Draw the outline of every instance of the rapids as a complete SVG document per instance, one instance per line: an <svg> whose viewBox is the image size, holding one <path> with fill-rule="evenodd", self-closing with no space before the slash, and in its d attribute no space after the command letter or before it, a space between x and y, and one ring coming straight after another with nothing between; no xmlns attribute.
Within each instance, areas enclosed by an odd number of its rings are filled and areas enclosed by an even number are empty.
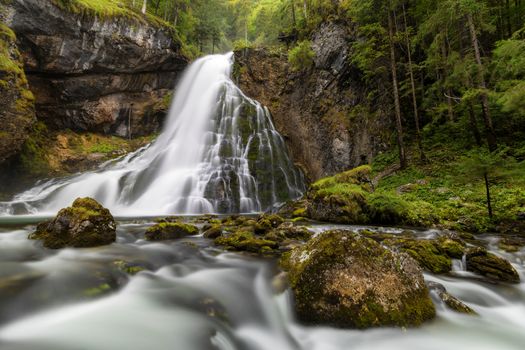
<svg viewBox="0 0 525 350"><path fill-rule="evenodd" d="M333 329L328 327L304 327L294 320L290 292L278 293L274 288L274 277L278 272L274 261L251 258L219 251L209 245L209 241L199 236L166 242L148 242L143 240L143 232L152 222L136 220L119 223L117 243L100 248L51 250L44 249L36 242L27 240L27 235L34 226L0 226L0 349L5 350L18 349L61 350L84 349L92 350L175 349L193 350L208 349L284 350L289 349L320 350L353 349L377 349L400 350L410 349L521 350L525 341L525 282L518 285L491 285L460 269L447 276L426 275L425 279L440 282L452 293L479 313L478 317L461 315L448 310L436 300L438 318L418 329L375 329L363 331ZM498 251L493 238L487 237L491 250L512 261L524 281L525 250L511 254ZM139 267L143 270L132 276L124 272L124 268ZM313 226L316 232L323 232L329 226ZM433 231L419 232L421 236L433 235ZM402 230L390 229L393 234Z"/></svg>
<svg viewBox="0 0 525 350"><path fill-rule="evenodd" d="M275 129L268 109L243 94L230 78L234 54L230 54L207 56L196 61L188 68L178 85L163 131L155 142L117 161L102 165L98 170L63 179L52 179L22 193L9 202L0 203L0 216L28 214L49 215L70 204L75 198L88 196L96 199L117 215L135 216L173 214L232 213L247 213L264 211L287 200L299 197L305 189L302 174L297 170L289 157L282 137Z"/></svg>

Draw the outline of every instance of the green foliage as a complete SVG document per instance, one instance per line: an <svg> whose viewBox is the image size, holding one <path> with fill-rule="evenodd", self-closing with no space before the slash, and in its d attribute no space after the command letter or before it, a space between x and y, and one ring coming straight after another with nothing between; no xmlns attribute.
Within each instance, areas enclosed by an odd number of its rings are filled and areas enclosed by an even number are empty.
<svg viewBox="0 0 525 350"><path fill-rule="evenodd" d="M314 63L313 58L314 60L315 54L312 49L310 41L305 40L297 44L294 48L290 50L288 56L288 60L291 65L292 69L296 71L300 71L308 69L312 67Z"/></svg>

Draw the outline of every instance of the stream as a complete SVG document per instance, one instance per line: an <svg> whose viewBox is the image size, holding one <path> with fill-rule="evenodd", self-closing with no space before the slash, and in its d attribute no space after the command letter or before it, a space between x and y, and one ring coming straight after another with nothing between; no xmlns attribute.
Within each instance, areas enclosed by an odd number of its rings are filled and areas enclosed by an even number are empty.
<svg viewBox="0 0 525 350"><path fill-rule="evenodd" d="M144 241L144 232L154 221L142 218L119 220L116 243L98 248L51 250L42 247L40 242L28 240L27 236L34 228L34 219L27 217L11 217L0 221L0 346L1 350L16 349L63 350L90 349L178 349L189 350L212 349L272 349L390 349L475 349L522 350L525 343L525 285L490 284L463 270L460 260L454 262L454 271L448 275L425 274L425 280L442 283L449 292L475 310L480 316L461 315L445 308L434 295L437 311L437 318L416 329L381 328L362 331L337 329L326 327L305 327L294 320L293 299L290 290L282 291L275 279L279 272L275 260L225 252L214 247L210 240L197 236L172 241L152 242ZM513 254L497 250L497 237L485 236L486 241L491 251L511 261L524 281L525 277L525 249ZM313 225L311 229L320 234L333 225ZM432 235L436 231L419 231L420 237ZM388 229L395 234L402 229ZM352 225L344 228L358 229Z"/></svg>

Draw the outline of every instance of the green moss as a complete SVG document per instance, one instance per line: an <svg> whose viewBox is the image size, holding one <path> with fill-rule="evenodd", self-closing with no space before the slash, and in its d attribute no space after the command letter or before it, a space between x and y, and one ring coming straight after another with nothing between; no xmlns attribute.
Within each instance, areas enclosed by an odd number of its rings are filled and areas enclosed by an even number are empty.
<svg viewBox="0 0 525 350"><path fill-rule="evenodd" d="M145 270L146 269L142 266L137 265L127 262L123 260L118 260L113 262L114 265L121 271L125 273L130 275L134 275L140 272Z"/></svg>
<svg viewBox="0 0 525 350"><path fill-rule="evenodd" d="M264 254L273 252L274 249L278 248L278 243L274 241L269 240L255 237L253 233L242 229L226 236L222 236L215 239L214 243L225 248L229 250L239 251L243 251L255 253L260 253Z"/></svg>
<svg viewBox="0 0 525 350"><path fill-rule="evenodd" d="M388 239L382 242L387 246L394 247L409 254L418 262L420 266L436 274L447 273L451 271L452 267L452 263L450 257L441 248L439 242L431 240L426 240L404 239L392 238L394 239Z"/></svg>
<svg viewBox="0 0 525 350"><path fill-rule="evenodd" d="M298 316L304 322L312 324L327 324L340 327L365 328L377 326L399 326L418 325L435 316L435 309L425 287L415 288L405 273L395 255L372 240L353 233L342 231L329 231L311 240L305 245L283 255L280 261L281 267L288 272L291 286L295 296ZM390 299L386 305L383 293L393 299L393 291L370 287L379 281L372 282L362 274L361 268L374 269L374 276L384 273L389 276L396 274L403 283L396 284L395 288L406 288L405 293L399 293L400 300ZM357 295L353 292L357 284L362 284ZM411 276L422 281L422 276Z"/></svg>
<svg viewBox="0 0 525 350"><path fill-rule="evenodd" d="M104 283L96 287L88 289L83 292L84 296L92 298L92 297L96 297L107 293L112 290L111 289L110 285L106 283Z"/></svg>
<svg viewBox="0 0 525 350"><path fill-rule="evenodd" d="M186 224L181 222L161 222L151 227L146 231L145 236L146 240L168 240L181 238L192 235L195 235L199 233L199 229L195 226L190 224Z"/></svg>
<svg viewBox="0 0 525 350"><path fill-rule="evenodd" d="M37 226L36 231L29 235L28 239L38 239L42 240L45 247L52 249L58 249L66 247L75 247L79 248L100 246L110 244L115 241L116 237L115 229L116 225L113 217L109 211L92 198L79 198L74 201L71 207L61 209L53 220L41 223Z"/></svg>

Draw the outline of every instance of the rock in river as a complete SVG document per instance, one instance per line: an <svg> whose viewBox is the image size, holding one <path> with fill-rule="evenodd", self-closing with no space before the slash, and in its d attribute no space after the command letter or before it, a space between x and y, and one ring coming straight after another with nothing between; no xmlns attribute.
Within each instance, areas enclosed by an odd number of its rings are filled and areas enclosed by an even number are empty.
<svg viewBox="0 0 525 350"><path fill-rule="evenodd" d="M57 249L67 247L91 247L105 245L113 243L116 239L116 224L114 219L109 210L105 208L92 198L77 198L74 202L71 207L61 209L57 215L53 220L40 223L37 227L36 231L29 235L29 239L38 239L42 240L45 247L53 249Z"/></svg>
<svg viewBox="0 0 525 350"><path fill-rule="evenodd" d="M290 284L295 295L297 314L301 321L311 324L321 324L347 328L363 328L383 326L417 326L435 316L435 309L424 281L421 269L408 254L392 252L373 240L349 231L334 230L326 232L312 239L306 244L291 251L281 261L283 268L289 272Z"/></svg>

